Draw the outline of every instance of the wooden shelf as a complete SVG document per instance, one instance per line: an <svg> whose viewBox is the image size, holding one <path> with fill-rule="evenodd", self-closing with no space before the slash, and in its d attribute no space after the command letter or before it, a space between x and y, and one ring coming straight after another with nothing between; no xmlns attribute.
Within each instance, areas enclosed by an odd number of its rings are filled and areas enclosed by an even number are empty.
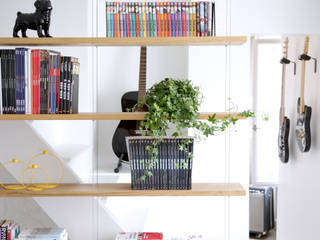
<svg viewBox="0 0 320 240"><path fill-rule="evenodd" d="M63 184L54 189L47 189L34 192L26 190L8 190L0 189L0 197L10 198L11 197L74 197L97 196L111 197L130 196L193 196L245 196L246 193L243 187L238 183L232 183L228 184L220 183L197 183L193 184L192 190L131 190L130 184Z"/></svg>
<svg viewBox="0 0 320 240"><path fill-rule="evenodd" d="M0 45L13 46L80 46L184 46L193 45L197 46L206 45L241 45L247 42L247 36L219 36L217 37L174 37L144 38L92 38L88 37L72 38L0 38Z"/></svg>
<svg viewBox="0 0 320 240"><path fill-rule="evenodd" d="M91 113L69 114L6 114L0 115L0 121L3 120L144 120L146 112L122 112L120 113ZM238 116L238 113L217 113L200 113L199 118L201 120L207 120L209 116L216 114L216 119L221 119L226 116L231 116L238 119L245 119L245 117Z"/></svg>

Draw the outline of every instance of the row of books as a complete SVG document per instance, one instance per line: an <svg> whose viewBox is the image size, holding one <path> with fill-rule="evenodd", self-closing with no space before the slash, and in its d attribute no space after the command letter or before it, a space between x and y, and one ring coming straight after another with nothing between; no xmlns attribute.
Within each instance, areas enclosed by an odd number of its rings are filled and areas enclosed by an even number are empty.
<svg viewBox="0 0 320 240"><path fill-rule="evenodd" d="M37 228L23 229L22 231L20 225L16 223L12 220L0 220L0 240L32 240L30 239L37 240L45 240L43 239L52 240L68 240L68 234L66 230L62 228Z"/></svg>
<svg viewBox="0 0 320 240"><path fill-rule="evenodd" d="M116 237L116 240L204 240L204 238L203 236L198 234L196 235L190 235L176 236L172 236L166 235L162 233L152 232L120 232L122 233L118 233Z"/></svg>
<svg viewBox="0 0 320 240"><path fill-rule="evenodd" d="M191 189L192 167L192 158L189 157L189 153L193 153L193 142L188 143L186 147L188 149L188 154L186 152L179 149L185 139L179 138L170 138L161 140L157 145L158 151L158 161L155 162L151 168L149 165L151 156L146 146L153 146L153 138L144 139L127 138L128 151L130 163L131 175L131 185L133 190L157 189L161 190L166 189L178 190ZM141 177L146 175L146 171L151 172L153 176L148 176L145 180L141 181Z"/></svg>
<svg viewBox="0 0 320 240"><path fill-rule="evenodd" d="M0 239L3 240L12 240L17 239L20 233L20 225L11 220L0 220Z"/></svg>
<svg viewBox="0 0 320 240"><path fill-rule="evenodd" d="M111 38L116 37L187 37L215 36L215 2L201 1L203 2L106 2L106 36Z"/></svg>
<svg viewBox="0 0 320 240"><path fill-rule="evenodd" d="M58 52L42 49L36 49L32 50L25 48L18 48L14 49L4 49L0 50L0 79L0 114L65 114L78 112L79 78L79 73L80 65L77 58L63 56Z"/></svg>

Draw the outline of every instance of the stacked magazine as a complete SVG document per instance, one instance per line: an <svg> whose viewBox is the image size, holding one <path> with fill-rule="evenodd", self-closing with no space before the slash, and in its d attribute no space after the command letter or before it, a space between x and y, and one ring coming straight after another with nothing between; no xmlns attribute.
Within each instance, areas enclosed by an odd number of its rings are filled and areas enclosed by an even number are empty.
<svg viewBox="0 0 320 240"><path fill-rule="evenodd" d="M154 138L148 137L127 137L127 146L130 163L132 189L137 190L155 189L162 190L182 190L191 189L192 165L192 157L189 153L193 153L193 139L190 139L187 144L185 144L186 139L182 137L169 137L163 139L157 143L158 152L157 161L150 167L148 166L152 157L150 153L147 149L148 146L153 146ZM146 171L151 172L151 176L146 177L146 179L142 181L141 177L145 175ZM188 152L181 150L182 143L186 145Z"/></svg>

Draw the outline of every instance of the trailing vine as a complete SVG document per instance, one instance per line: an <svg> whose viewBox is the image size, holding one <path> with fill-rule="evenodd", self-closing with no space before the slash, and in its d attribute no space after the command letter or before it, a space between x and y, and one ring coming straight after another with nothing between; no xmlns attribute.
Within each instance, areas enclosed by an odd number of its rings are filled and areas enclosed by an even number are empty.
<svg viewBox="0 0 320 240"><path fill-rule="evenodd" d="M216 114L214 114L208 118L208 121L203 121L199 120L199 109L203 99L203 96L200 91L199 87L193 85L190 79L180 80L169 78L167 78L152 86L147 92L145 97L145 101L148 106L149 110L145 117L145 120L140 122L140 130L148 130L148 135L152 136L156 139L151 146L147 146L146 149L151 157L147 164L147 168L151 169L158 160L158 156L159 152L157 146L166 135L170 123L174 125L176 129L172 136L177 137L183 135L183 130L188 129L197 129L196 138L202 135L206 137L226 131L231 125L235 125L238 120L238 118L232 115L226 116L221 119L216 119ZM190 140L186 139L179 146L179 150L184 151L190 159L192 157L192 153L188 152L187 146ZM249 118L254 117L254 113L249 110L238 113L238 117L245 117ZM152 176L152 172L147 169L141 179L141 180L145 180L147 176ZM138 104L142 104L141 99Z"/></svg>

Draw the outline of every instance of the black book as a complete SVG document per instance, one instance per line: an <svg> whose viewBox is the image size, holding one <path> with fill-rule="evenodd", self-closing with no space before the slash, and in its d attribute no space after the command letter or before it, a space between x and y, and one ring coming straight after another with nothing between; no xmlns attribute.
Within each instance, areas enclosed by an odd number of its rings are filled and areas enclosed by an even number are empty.
<svg viewBox="0 0 320 240"><path fill-rule="evenodd" d="M63 112L63 91L64 75L65 71L64 73L64 67L65 59L62 55L61 57L60 70L60 78L59 95L59 114L62 114Z"/></svg>
<svg viewBox="0 0 320 240"><path fill-rule="evenodd" d="M15 62L15 50L11 50L13 49L9 50L9 112L10 114L14 114L16 111L16 85Z"/></svg>
<svg viewBox="0 0 320 240"><path fill-rule="evenodd" d="M2 113L5 114L7 113L7 92L6 75L6 53L5 55L6 50L0 50L1 64L1 82L2 100Z"/></svg>
<svg viewBox="0 0 320 240"><path fill-rule="evenodd" d="M66 114L70 113L69 112L71 88L71 78L72 72L71 74L72 58L70 57L66 57L65 70L66 72L64 82L65 95L64 98L64 108L63 112Z"/></svg>
<svg viewBox="0 0 320 240"><path fill-rule="evenodd" d="M49 112L49 107L48 109L49 103L48 101L49 95L49 52L46 50L40 50L40 114L48 114Z"/></svg>

